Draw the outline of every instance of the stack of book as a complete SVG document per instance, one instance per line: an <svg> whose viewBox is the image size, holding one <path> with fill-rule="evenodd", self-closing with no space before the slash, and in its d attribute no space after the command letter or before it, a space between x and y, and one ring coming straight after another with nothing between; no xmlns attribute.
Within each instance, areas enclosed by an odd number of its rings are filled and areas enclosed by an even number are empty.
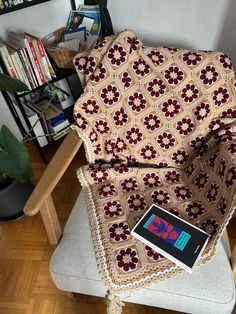
<svg viewBox="0 0 236 314"><path fill-rule="evenodd" d="M23 0L0 0L0 10L3 9L11 7L16 6L23 3L25 1Z"/></svg>
<svg viewBox="0 0 236 314"><path fill-rule="evenodd" d="M44 84L57 76L49 60L41 40L37 37L27 33L18 34L12 31L8 33L8 41L0 43L0 55L9 74L11 76L24 82L29 88L29 89L33 89Z"/></svg>

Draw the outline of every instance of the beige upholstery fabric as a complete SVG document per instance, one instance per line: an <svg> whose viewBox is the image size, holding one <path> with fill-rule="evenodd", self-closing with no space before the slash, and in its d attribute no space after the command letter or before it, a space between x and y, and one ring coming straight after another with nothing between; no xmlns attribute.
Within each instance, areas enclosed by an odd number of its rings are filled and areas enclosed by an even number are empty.
<svg viewBox="0 0 236 314"><path fill-rule="evenodd" d="M231 62L227 56L217 52L188 51L170 48L145 48L132 32L126 31L114 36L101 40L87 56L79 54L74 59L75 66L84 85L84 93L75 104L75 115L78 133L84 141L88 159L91 164L78 170L78 176L83 186L88 189L90 222L100 274L107 287L114 292L129 291L169 277L181 271L178 267L130 235L130 230L153 202L159 205L211 234L211 239L200 261L205 262L212 256L217 242L233 211L236 175L235 158L236 147L235 136L235 119L236 115L235 98L235 80Z"/></svg>

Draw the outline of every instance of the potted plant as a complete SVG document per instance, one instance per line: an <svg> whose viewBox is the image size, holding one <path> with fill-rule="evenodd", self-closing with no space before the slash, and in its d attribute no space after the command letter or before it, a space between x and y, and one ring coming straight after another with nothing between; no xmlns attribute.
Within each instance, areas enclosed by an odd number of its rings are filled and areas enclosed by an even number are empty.
<svg viewBox="0 0 236 314"><path fill-rule="evenodd" d="M24 215L23 210L24 205L26 202L33 189L33 185L29 181L33 174L28 153L25 147L12 133L5 125L0 127L0 221L7 221L17 219ZM14 79L0 72L0 91L19 92L28 90L28 87L23 82Z"/></svg>

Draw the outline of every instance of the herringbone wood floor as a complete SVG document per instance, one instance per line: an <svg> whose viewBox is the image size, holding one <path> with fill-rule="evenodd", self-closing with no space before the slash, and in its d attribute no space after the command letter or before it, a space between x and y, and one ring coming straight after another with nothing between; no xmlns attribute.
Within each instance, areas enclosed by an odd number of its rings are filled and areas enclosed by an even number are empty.
<svg viewBox="0 0 236 314"><path fill-rule="evenodd" d="M40 214L33 217L26 217L16 222L0 224L0 314L73 314L77 313L84 314L88 314L96 312L96 314L105 314L105 299L76 294L74 298L69 298L66 293L57 289L51 280L48 268L48 265L53 249L49 244L46 237ZM64 225L71 210L74 202L78 194L80 187L75 175L75 169L86 162L83 149L81 150L76 157L56 188L53 194L61 223ZM123 314L151 314L178 313L171 311L131 304L127 304L124 309ZM45 167L41 161L36 150L32 145L28 145L31 157L35 175L35 182L39 179ZM235 220L231 223L229 227L232 244L236 242ZM56 145L51 145L46 148L46 153L49 159L56 150Z"/></svg>

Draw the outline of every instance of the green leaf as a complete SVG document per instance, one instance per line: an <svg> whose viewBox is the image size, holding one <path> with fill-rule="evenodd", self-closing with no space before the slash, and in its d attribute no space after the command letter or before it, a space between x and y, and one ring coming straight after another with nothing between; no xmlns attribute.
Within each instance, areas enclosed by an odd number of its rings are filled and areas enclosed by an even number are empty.
<svg viewBox="0 0 236 314"><path fill-rule="evenodd" d="M26 149L22 143L17 140L17 139L6 126L2 125L0 133L0 143L2 150L0 150L0 172L5 173L10 177L16 179L21 182L28 181L33 174L28 153Z"/></svg>
<svg viewBox="0 0 236 314"><path fill-rule="evenodd" d="M28 91L29 90L28 86L21 81L19 80L14 79L11 77L3 73L0 73L0 89L1 91L18 92Z"/></svg>

